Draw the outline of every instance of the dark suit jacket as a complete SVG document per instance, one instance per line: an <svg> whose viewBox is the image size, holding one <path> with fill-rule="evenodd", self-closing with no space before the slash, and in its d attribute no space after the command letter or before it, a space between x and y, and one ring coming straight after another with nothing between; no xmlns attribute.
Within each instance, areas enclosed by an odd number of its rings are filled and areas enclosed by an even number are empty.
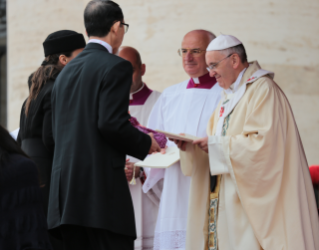
<svg viewBox="0 0 319 250"><path fill-rule="evenodd" d="M105 229L121 234L136 237L133 205L124 171L126 154L131 155L140 159L144 159L148 153L151 143L150 137L134 128L130 123L128 111L129 101L129 95L132 79L132 66L128 61L109 53L102 45L89 43L84 50L64 68L56 80L52 93L52 107L53 135L55 142L55 151L52 172L48 218L49 229L53 229L65 224L70 224L88 227Z"/></svg>
<svg viewBox="0 0 319 250"><path fill-rule="evenodd" d="M41 139L47 151L52 155L54 151L54 143L52 135L52 124L51 101L51 94L55 79L56 78L52 78L45 83L41 89L36 99L31 101L29 108L28 115L25 115L25 107L26 101L24 102L21 110L20 119L20 128L17 140L20 145L22 144L22 140L34 138Z"/></svg>

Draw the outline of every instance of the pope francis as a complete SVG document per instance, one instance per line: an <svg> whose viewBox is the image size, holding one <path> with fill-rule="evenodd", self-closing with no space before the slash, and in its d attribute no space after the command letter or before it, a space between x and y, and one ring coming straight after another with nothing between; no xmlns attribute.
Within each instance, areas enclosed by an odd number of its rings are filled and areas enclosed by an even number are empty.
<svg viewBox="0 0 319 250"><path fill-rule="evenodd" d="M208 137L194 141L193 144L176 141L181 150L181 166L184 174L192 177L190 196L187 238L187 249L230 250L319 250L319 225L313 189L306 158L295 120L289 103L284 93L273 80L274 73L261 69L257 61L248 63L244 45L236 38L229 35L220 35L209 44L206 55L206 61L211 78L214 76L223 90L221 101L212 115L207 128ZM214 192L210 192L209 177L209 170L211 175L218 175L218 180Z"/></svg>

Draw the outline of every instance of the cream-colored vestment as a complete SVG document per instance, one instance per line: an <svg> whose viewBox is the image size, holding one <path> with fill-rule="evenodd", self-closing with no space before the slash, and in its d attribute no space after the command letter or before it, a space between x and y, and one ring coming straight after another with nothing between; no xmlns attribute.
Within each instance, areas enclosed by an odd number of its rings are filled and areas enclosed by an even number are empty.
<svg viewBox="0 0 319 250"><path fill-rule="evenodd" d="M208 143L209 151L208 155L200 149L189 144L186 152L181 152L181 163L184 174L192 176L191 190L190 195L187 240L187 250L202 250L207 246L209 185L209 170L213 176L221 173L221 179L218 208L217 233L218 250L319 250L319 224L313 189L304 150L289 102L279 86L273 81L270 73L260 69L259 63L255 62L246 69L241 80L232 92L227 91L210 119L207 130L209 138Z"/></svg>

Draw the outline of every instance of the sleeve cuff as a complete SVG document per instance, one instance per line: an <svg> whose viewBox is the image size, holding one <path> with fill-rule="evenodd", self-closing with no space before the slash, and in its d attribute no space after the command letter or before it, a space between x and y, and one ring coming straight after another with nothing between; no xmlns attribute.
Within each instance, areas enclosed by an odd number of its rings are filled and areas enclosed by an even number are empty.
<svg viewBox="0 0 319 250"><path fill-rule="evenodd" d="M211 175L217 175L229 173L229 169L231 168L231 163L229 155L229 149L230 137L228 136L210 136L208 140L208 148L209 160Z"/></svg>
<svg viewBox="0 0 319 250"><path fill-rule="evenodd" d="M155 186L158 182L160 180L163 178L164 178L165 173L165 169L158 169L152 168L149 173L149 174L146 179L145 183L144 183L142 188L144 193L146 193Z"/></svg>

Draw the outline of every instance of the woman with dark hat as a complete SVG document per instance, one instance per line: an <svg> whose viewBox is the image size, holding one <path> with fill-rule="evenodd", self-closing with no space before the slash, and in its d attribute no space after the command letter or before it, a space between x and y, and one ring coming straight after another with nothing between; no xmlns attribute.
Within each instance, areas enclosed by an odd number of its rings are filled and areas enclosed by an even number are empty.
<svg viewBox="0 0 319 250"><path fill-rule="evenodd" d="M47 215L52 164L54 151L54 142L52 134L51 92L56 78L65 65L69 63L74 58L83 50L86 44L83 35L73 31L63 30L50 34L43 43L45 58L40 67L35 71L31 77L31 84L29 96L23 104L20 117L20 129L18 137L18 141L24 151L37 164L43 197L43 205L45 214ZM55 250L60 248L56 247L52 239L52 244Z"/></svg>

